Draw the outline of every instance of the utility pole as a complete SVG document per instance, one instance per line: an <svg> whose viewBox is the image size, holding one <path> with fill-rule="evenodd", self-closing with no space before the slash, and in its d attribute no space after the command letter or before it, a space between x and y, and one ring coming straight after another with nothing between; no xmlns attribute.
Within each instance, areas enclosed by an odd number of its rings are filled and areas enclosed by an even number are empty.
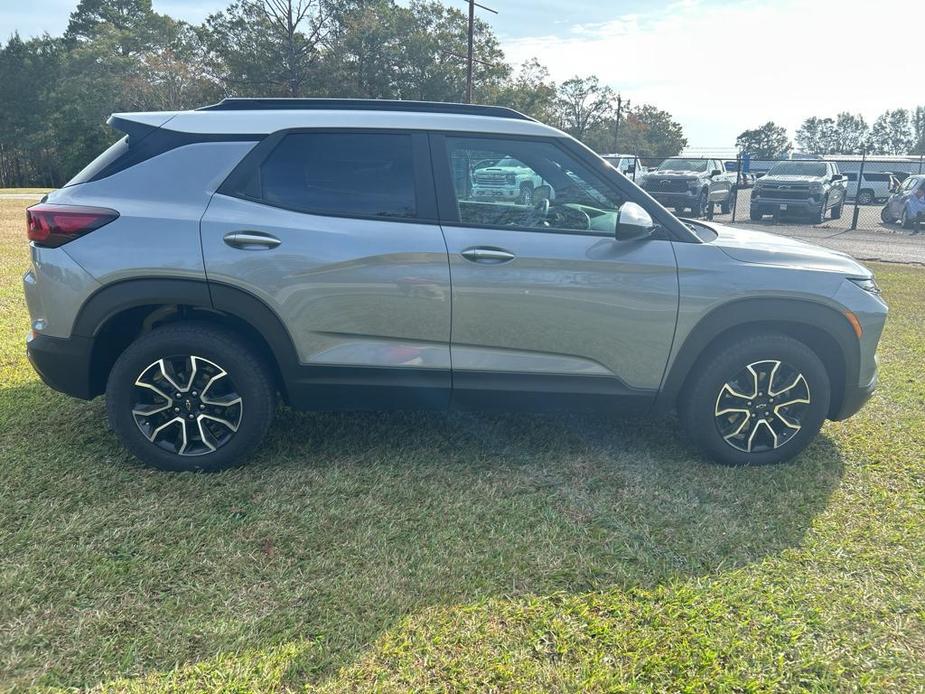
<svg viewBox="0 0 925 694"><path fill-rule="evenodd" d="M474 32L475 10L476 6L497 15L497 11L478 3L473 0L467 0L468 4L468 26L467 49L467 63L466 94L465 99L466 103L472 103L473 93L473 70L474 62L483 62L477 61L474 57Z"/></svg>
<svg viewBox="0 0 925 694"><path fill-rule="evenodd" d="M615 138L614 153L619 153L619 133L622 110L622 96L618 92L617 99L617 108L614 134Z"/></svg>

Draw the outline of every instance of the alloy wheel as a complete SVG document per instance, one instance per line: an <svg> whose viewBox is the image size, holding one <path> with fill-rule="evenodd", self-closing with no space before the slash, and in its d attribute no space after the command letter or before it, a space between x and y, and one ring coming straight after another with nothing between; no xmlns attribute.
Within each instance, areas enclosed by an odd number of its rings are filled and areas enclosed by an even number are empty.
<svg viewBox="0 0 925 694"><path fill-rule="evenodd" d="M216 363L196 355L180 355L162 358L148 365L135 380L132 413L135 423L150 442L167 451L182 456L196 456L210 453L227 444L238 430L243 412L243 402L227 372Z"/></svg>
<svg viewBox="0 0 925 694"><path fill-rule="evenodd" d="M714 416L717 429L727 444L738 450L748 453L757 453L777 449L792 439L802 429L802 421L811 405L811 394L808 382L799 370L778 360L764 360L749 364L733 378L723 385L716 398Z"/></svg>

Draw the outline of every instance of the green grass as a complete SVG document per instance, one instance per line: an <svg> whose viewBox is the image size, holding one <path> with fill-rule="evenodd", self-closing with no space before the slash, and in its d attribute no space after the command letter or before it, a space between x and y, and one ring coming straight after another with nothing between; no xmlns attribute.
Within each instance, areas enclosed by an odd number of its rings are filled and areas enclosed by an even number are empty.
<svg viewBox="0 0 925 694"><path fill-rule="evenodd" d="M702 463L679 441L676 424L548 417L399 414L332 415L281 411L262 453L245 468L214 476L162 474L136 466L105 428L102 402L82 403L53 393L39 383L22 355L27 321L19 279L28 259L21 202L0 200L0 596L0 688L92 687L137 691L423 690L614 691L925 690L925 271L891 264L876 267L893 310L881 349L882 385L877 397L855 419L832 425L795 464L763 469L727 469Z"/></svg>

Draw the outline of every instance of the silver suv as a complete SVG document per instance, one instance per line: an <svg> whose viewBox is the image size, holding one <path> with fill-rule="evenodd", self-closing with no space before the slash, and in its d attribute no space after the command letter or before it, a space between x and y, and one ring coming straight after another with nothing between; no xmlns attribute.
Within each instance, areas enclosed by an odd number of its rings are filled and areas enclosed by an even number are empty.
<svg viewBox="0 0 925 694"><path fill-rule="evenodd" d="M678 219L576 140L518 113L497 107L378 101L232 99L197 111L113 115L109 123L127 135L27 214L33 264L23 280L32 323L26 347L35 369L52 388L86 400L105 393L111 427L133 454L150 465L169 470L216 470L241 462L259 446L279 402L305 409L511 408L641 414L677 413L689 438L713 459L728 464L769 464L793 457L812 440L825 419L844 419L860 409L877 383L875 351L887 312L870 272L848 256L770 234ZM531 170L547 189L530 200L485 200L474 194L479 163L511 158Z"/></svg>

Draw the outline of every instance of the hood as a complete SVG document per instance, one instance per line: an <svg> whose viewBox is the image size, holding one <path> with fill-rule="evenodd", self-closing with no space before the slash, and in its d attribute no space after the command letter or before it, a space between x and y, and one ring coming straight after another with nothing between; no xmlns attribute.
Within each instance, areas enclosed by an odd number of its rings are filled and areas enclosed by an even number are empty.
<svg viewBox="0 0 925 694"><path fill-rule="evenodd" d="M824 178L824 176L787 175L766 175L760 180L763 182L786 183L807 183L818 182Z"/></svg>
<svg viewBox="0 0 925 694"><path fill-rule="evenodd" d="M832 272L852 277L864 278L871 277L872 273L865 267L847 254L825 248L796 239L765 232L735 228L715 224L711 227L717 232L717 238L709 243L720 248L729 257L742 262L755 264L805 268Z"/></svg>
<svg viewBox="0 0 925 694"><path fill-rule="evenodd" d="M653 178L658 178L662 177L670 179L681 178L685 178L694 179L705 175L705 173L701 172L678 170L658 170L647 172L646 177Z"/></svg>

